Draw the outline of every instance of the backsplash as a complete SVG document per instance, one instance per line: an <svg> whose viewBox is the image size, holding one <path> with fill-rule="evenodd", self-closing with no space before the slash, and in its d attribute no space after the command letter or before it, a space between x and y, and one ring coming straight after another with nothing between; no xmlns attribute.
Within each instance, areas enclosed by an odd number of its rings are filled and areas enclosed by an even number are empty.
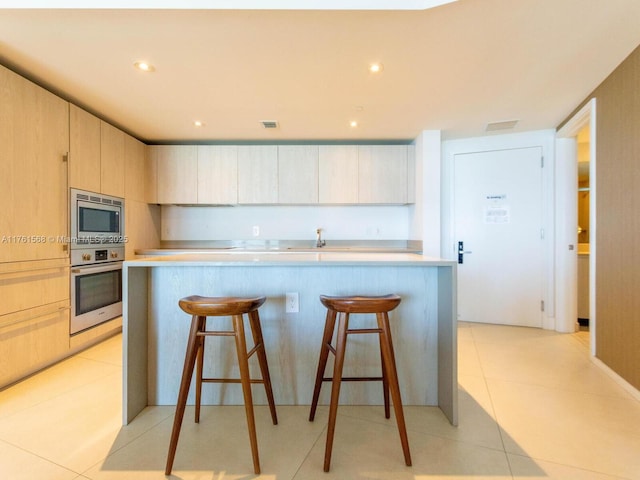
<svg viewBox="0 0 640 480"><path fill-rule="evenodd" d="M335 240L407 240L409 236L409 206L259 206L203 207L177 206L166 205L161 207L161 241L190 240L315 240L316 228L322 228L322 238L328 241Z"/></svg>

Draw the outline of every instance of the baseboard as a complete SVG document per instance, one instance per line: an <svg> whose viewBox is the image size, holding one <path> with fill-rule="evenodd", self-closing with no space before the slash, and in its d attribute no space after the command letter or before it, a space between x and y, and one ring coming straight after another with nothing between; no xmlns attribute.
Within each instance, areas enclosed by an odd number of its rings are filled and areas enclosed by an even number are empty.
<svg viewBox="0 0 640 480"><path fill-rule="evenodd" d="M637 389L618 374L603 362L596 357L590 356L591 360L599 367L611 378L620 386L632 396L637 400L640 401L640 390Z"/></svg>

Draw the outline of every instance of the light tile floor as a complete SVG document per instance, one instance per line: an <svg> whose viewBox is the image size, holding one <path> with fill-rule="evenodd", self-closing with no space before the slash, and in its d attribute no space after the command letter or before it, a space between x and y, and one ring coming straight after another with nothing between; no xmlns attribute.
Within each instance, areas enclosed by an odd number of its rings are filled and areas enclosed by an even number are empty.
<svg viewBox="0 0 640 480"><path fill-rule="evenodd" d="M357 479L395 480L458 479L640 479L640 400L620 386L588 358L588 332L561 334L537 329L475 324L459 325L459 427L452 427L436 407L405 407L414 466L405 467L394 421L385 420L380 407L340 406L331 473L322 472L327 409L322 407L313 423L307 421L308 407L278 406L279 426L271 425L267 407L257 407L257 423L263 475L253 476L243 407L204 407L200 425L191 422L192 408L187 409L172 478L187 480L243 480L257 478L272 480ZM121 336L116 336L0 393L0 480L97 480L162 479L174 408L170 407L149 407L128 426L121 426Z"/></svg>

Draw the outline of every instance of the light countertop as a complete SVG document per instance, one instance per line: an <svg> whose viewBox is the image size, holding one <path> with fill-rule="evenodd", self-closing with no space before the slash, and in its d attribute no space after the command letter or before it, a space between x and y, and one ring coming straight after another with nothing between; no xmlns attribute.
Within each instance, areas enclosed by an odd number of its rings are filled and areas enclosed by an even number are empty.
<svg viewBox="0 0 640 480"><path fill-rule="evenodd" d="M454 266L457 262L411 253L376 253L354 252L331 252L321 253L278 251L259 252L245 251L218 251L211 253L182 253L174 255L164 255L124 261L124 267L188 266L311 266L352 265L441 266Z"/></svg>

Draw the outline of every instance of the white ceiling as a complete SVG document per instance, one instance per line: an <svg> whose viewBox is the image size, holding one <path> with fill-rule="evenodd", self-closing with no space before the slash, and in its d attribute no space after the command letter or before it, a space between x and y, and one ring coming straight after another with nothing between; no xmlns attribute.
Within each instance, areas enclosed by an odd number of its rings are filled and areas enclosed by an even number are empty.
<svg viewBox="0 0 640 480"><path fill-rule="evenodd" d="M72 9L0 9L0 61L147 142L167 141L411 140L423 130L442 130L444 139L484 135L487 123L519 119L512 132L554 128L640 44L640 0L461 0L426 10L326 10ZM154 64L155 73L142 73L132 66L139 59ZM368 73L368 64L381 61L385 68L378 76ZM263 130L260 120L278 120L279 129ZM192 124L197 118L206 124L198 129ZM351 119L360 122L356 129L349 126Z"/></svg>

